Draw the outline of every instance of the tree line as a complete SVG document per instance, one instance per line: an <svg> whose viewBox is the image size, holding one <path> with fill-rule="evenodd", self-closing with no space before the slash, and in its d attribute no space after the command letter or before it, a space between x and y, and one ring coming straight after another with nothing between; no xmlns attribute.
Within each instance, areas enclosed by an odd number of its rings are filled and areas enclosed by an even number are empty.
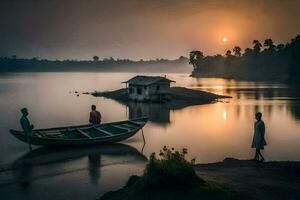
<svg viewBox="0 0 300 200"><path fill-rule="evenodd" d="M227 50L224 55L204 56L203 52L197 50L195 51L191 51L189 57L189 63L192 64L193 68L192 76L197 77L202 77L209 76L226 78L250 80L275 81L281 81L293 83L300 83L300 34L285 44L281 43L279 44L275 44L272 39L268 38L262 43L258 40L253 40L253 46L245 49L244 51L238 46L234 46L232 50Z"/></svg>
<svg viewBox="0 0 300 200"><path fill-rule="evenodd" d="M176 70L174 71L187 70L185 69L180 69L184 64L188 65L188 58L181 56L178 58L173 60L163 59L155 59L145 60L141 59L136 61L135 60L125 59L103 58L102 60L97 56L93 56L91 60L54 60L40 59L36 57L30 59L20 58L15 55L9 57L0 57L0 72L23 72L27 71L29 72L60 71L134 71L141 70L139 71L147 70L158 71L163 70L161 71Z"/></svg>

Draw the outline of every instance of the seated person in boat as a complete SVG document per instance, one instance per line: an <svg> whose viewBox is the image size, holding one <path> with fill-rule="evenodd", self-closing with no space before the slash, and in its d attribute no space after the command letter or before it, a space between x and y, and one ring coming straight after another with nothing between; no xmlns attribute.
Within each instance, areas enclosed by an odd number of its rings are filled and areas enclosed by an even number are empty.
<svg viewBox="0 0 300 200"><path fill-rule="evenodd" d="M24 132L25 135L26 133L27 143L28 141L30 151L32 150L30 142L30 137L32 133L32 131L34 128L35 127L31 124L30 123L29 119L27 117L29 114L27 108L22 108L21 110L22 116L20 120L20 123L22 128Z"/></svg>
<svg viewBox="0 0 300 200"><path fill-rule="evenodd" d="M96 110L96 106L94 105L92 105L91 108L90 116L89 121L91 124L99 124L101 123L101 119L102 117L100 112Z"/></svg>

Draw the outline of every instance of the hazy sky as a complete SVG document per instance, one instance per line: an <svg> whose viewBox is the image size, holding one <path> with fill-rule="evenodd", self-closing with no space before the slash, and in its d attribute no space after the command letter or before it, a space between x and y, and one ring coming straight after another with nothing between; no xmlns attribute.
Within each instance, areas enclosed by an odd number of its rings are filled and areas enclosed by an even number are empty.
<svg viewBox="0 0 300 200"><path fill-rule="evenodd" d="M203 51L206 55L211 54L224 53L226 49L238 45L244 48L250 45L253 39L273 38L275 42L286 42L300 33L300 0L196 0L84 0L0 0L0 56L36 57L55 59L90 59L93 55L97 55L101 58L106 57L139 59L160 58L176 58L182 55L187 56L189 51L196 49ZM221 39L225 37L229 40L225 44Z"/></svg>

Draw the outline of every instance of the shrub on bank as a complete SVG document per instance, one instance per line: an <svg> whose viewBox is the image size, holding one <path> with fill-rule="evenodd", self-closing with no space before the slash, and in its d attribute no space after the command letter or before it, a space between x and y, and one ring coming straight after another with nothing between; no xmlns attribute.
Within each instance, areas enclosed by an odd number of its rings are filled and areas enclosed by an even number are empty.
<svg viewBox="0 0 300 200"><path fill-rule="evenodd" d="M173 149L169 149L165 146L160 152L158 157L155 153L151 154L149 162L146 166L146 168L143 176L145 189L156 189L156 190L169 188L184 189L184 190L199 186L205 182L201 178L197 176L193 167L194 163L195 163L195 159L189 161L184 158L187 153L187 149L184 149L180 152Z"/></svg>
<svg viewBox="0 0 300 200"><path fill-rule="evenodd" d="M183 149L179 152L165 147L160 152L158 156L155 153L151 154L149 162L146 166L143 176L131 176L124 187L120 190L106 193L101 198L101 200L117 200L121 199L126 200L151 200L149 199L177 200L186 199L184 200L201 199L236 199L231 193L215 183L205 181L196 174L194 167L195 159L188 161L185 157L187 153L187 149Z"/></svg>

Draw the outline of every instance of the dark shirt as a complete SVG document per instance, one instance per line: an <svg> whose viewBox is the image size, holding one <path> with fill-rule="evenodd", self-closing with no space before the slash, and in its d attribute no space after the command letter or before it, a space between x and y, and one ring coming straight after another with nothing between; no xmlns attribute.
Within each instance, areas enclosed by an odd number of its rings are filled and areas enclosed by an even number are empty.
<svg viewBox="0 0 300 200"><path fill-rule="evenodd" d="M91 111L90 114L89 122L93 124L100 124L101 122L101 114L100 112L95 110L96 111Z"/></svg>
<svg viewBox="0 0 300 200"><path fill-rule="evenodd" d="M22 116L20 120L20 123L22 128L25 133L30 133L32 131L32 127L30 123L30 122L26 116Z"/></svg>

